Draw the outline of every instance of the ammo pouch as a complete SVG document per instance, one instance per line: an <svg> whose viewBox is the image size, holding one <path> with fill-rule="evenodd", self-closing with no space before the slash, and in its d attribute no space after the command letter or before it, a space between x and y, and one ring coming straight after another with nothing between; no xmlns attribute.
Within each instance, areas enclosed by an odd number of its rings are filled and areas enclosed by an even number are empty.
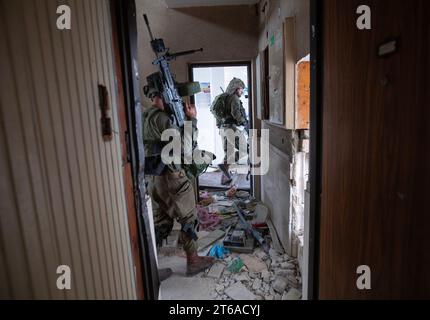
<svg viewBox="0 0 430 320"><path fill-rule="evenodd" d="M196 229L197 221L193 224L189 223L182 224L182 226L181 231L185 233L189 239L196 241L199 239L195 230Z"/></svg>
<svg viewBox="0 0 430 320"><path fill-rule="evenodd" d="M153 156L145 157L145 167L144 169L145 175L161 176L166 166L162 161L161 156L162 155L155 155Z"/></svg>
<svg viewBox="0 0 430 320"><path fill-rule="evenodd" d="M145 157L145 166L144 171L146 175L161 176L166 166L163 162L161 156L161 152L164 145L162 143L151 141L147 141L145 144L146 149L145 152L149 155Z"/></svg>

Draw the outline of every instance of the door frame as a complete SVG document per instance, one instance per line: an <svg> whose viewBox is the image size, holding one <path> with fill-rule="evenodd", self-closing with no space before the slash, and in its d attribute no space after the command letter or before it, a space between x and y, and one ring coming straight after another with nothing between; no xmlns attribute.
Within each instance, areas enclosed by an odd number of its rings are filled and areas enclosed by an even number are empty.
<svg viewBox="0 0 430 320"><path fill-rule="evenodd" d="M310 32L311 72L310 95L310 163L309 174L310 192L309 225L309 244L308 283L307 290L309 299L317 300L319 297L319 265L320 243L320 217L321 205L322 183L322 119L323 112L322 100L323 88L322 81L323 77L322 52L322 33L323 1L315 0L310 0Z"/></svg>
<svg viewBox="0 0 430 320"><path fill-rule="evenodd" d="M146 196L144 170L145 152L143 142L139 75L138 74L136 5L134 0L110 0L110 5L112 22L115 62L119 103L119 112L122 147L122 154L129 229L132 253L135 270L136 289L138 299L153 300L158 299L160 281L159 280L158 271L152 236L148 209L146 205Z"/></svg>
<svg viewBox="0 0 430 320"><path fill-rule="evenodd" d="M252 61L248 60L241 61L229 61L221 62L223 61L214 62L210 62L188 63L188 78L190 82L194 81L193 68L225 67L246 66L248 75L248 84L247 82L248 90L248 109L250 128L251 130L254 126L253 119L253 103L254 105L253 96L253 80L252 65ZM252 175L250 175L250 192L252 196L254 192L254 179ZM190 97L190 101L193 105L195 101L194 95ZM197 180L197 186L198 184L198 178Z"/></svg>

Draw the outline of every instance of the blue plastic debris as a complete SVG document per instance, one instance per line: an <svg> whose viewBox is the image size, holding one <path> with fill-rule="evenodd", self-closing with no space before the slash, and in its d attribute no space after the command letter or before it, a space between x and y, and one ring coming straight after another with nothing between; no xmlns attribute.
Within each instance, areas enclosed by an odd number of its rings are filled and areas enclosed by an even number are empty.
<svg viewBox="0 0 430 320"><path fill-rule="evenodd" d="M228 249L226 249L221 245L219 244L217 244L213 246L210 251L209 254L211 257L214 257L218 259L224 259L225 255L230 253Z"/></svg>

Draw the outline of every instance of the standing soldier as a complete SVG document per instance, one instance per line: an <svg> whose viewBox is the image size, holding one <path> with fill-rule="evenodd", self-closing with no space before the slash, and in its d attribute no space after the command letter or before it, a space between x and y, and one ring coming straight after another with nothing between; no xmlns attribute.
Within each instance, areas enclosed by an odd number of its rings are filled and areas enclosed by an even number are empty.
<svg viewBox="0 0 430 320"><path fill-rule="evenodd" d="M246 138L243 131L238 128L238 126L243 126L248 130L248 122L243 104L240 98L243 94L245 88L245 84L241 79L233 78L226 89L225 93L217 96L211 106L211 111L216 118L217 126L220 130L220 134L223 140L224 158L224 163L219 165L220 168L223 173L222 184L229 184L232 180L229 170L229 165L233 162L237 163L240 159L240 143L246 143ZM228 154L228 150L234 151L234 161L230 160L231 158ZM229 132L234 134L228 134Z"/></svg>
<svg viewBox="0 0 430 320"><path fill-rule="evenodd" d="M193 275L205 270L213 264L213 258L197 256L197 236L196 232L197 222L195 192L188 173L181 164L164 164L161 158L161 152L166 142L161 141L161 136L164 130L173 129L182 130L173 124L171 119L166 112L162 97L148 77L148 84L145 88L145 95L152 100L152 107L143 111L143 134L146 154L145 163L145 171L148 183L148 192L151 197L157 245L161 245L163 240L169 235L173 227L175 218L182 226L179 240L183 247L187 257L187 275ZM184 111L188 121L192 121L194 130L197 123L195 106L185 103ZM200 86L195 83L191 83L177 90L188 96L200 92Z"/></svg>

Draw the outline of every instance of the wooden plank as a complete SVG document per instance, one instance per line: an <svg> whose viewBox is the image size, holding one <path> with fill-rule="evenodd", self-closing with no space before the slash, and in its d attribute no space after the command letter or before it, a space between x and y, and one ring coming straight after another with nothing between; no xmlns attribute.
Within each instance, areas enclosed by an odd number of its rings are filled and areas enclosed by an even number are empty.
<svg viewBox="0 0 430 320"><path fill-rule="evenodd" d="M297 64L296 96L296 100L295 107L296 108L295 115L295 129L309 129L310 103L310 61L302 61Z"/></svg>

